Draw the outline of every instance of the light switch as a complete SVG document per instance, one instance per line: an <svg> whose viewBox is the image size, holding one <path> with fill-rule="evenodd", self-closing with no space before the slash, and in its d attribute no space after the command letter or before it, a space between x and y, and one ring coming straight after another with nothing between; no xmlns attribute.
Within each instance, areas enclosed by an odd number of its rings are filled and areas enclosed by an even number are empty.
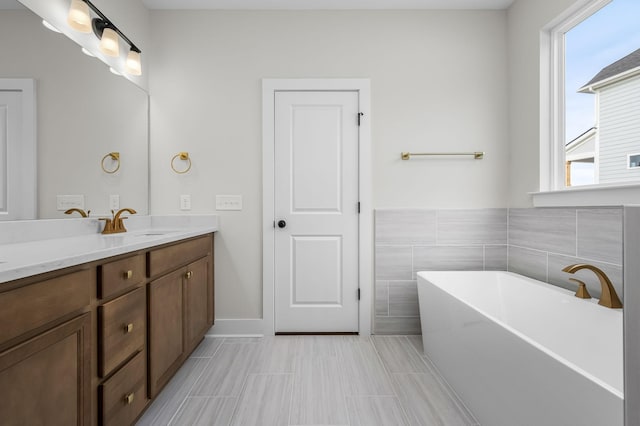
<svg viewBox="0 0 640 426"><path fill-rule="evenodd" d="M187 210L191 210L191 196L189 195L180 195L180 210L187 211Z"/></svg>
<svg viewBox="0 0 640 426"><path fill-rule="evenodd" d="M73 208L85 209L84 200L84 195L57 195L57 211L64 211Z"/></svg>
<svg viewBox="0 0 640 426"><path fill-rule="evenodd" d="M238 211L242 210L242 195L216 195L216 210L223 210Z"/></svg>

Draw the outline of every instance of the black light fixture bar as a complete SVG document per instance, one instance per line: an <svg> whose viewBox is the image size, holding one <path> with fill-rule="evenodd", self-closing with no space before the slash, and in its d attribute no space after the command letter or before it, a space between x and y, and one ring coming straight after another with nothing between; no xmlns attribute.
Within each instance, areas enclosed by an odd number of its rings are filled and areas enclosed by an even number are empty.
<svg viewBox="0 0 640 426"><path fill-rule="evenodd" d="M125 34L114 25L112 21L111 21L89 0L82 0L89 6L91 10L95 13L105 22L106 26L112 29L129 45L131 50L141 53L141 51Z"/></svg>

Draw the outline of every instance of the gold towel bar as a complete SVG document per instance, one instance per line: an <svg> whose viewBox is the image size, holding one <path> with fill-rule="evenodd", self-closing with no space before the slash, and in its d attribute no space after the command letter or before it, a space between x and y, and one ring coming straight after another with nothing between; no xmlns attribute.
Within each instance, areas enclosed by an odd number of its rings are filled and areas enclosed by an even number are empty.
<svg viewBox="0 0 640 426"><path fill-rule="evenodd" d="M473 156L475 160L483 159L484 155L484 152L479 152L457 153L448 153L444 152L440 153L419 153L401 152L401 160L409 160L413 156Z"/></svg>

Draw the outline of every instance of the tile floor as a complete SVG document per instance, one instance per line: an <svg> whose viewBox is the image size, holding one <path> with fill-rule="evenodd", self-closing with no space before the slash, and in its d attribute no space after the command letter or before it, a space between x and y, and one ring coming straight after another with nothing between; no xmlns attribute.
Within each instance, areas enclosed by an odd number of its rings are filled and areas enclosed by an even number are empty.
<svg viewBox="0 0 640 426"><path fill-rule="evenodd" d="M194 352L141 418L138 425L323 425L395 426L400 425L440 425L444 426L477 425L475 420L440 379L429 360L422 355L421 336L277 336L261 338L206 338Z"/></svg>

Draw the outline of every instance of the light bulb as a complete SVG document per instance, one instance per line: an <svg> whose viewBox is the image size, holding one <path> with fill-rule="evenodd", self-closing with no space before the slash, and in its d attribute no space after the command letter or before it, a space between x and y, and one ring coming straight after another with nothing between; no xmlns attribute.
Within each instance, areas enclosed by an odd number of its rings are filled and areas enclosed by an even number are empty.
<svg viewBox="0 0 640 426"><path fill-rule="evenodd" d="M141 63L140 52L136 51L132 49L129 52L126 59L126 64L125 68L128 73L135 76L139 76L142 74Z"/></svg>
<svg viewBox="0 0 640 426"><path fill-rule="evenodd" d="M70 27L80 32L86 33L90 33L92 30L90 14L89 7L84 1L80 0L72 0L69 10L67 21Z"/></svg>
<svg viewBox="0 0 640 426"><path fill-rule="evenodd" d="M117 34L113 28L105 27L103 31L99 47L102 52L106 55L115 57L119 56L119 39Z"/></svg>

